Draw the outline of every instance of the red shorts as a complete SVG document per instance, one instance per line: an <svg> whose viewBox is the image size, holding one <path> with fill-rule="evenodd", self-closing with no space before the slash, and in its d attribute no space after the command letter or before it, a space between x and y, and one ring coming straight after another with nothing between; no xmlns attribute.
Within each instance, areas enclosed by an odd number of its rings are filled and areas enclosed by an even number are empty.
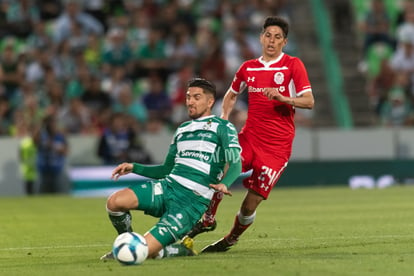
<svg viewBox="0 0 414 276"><path fill-rule="evenodd" d="M242 171L246 172L252 169L253 170L251 176L243 180L243 184L246 188L254 191L267 199L272 189L280 177L287 165L291 152L289 151L282 151L274 148L270 148L262 145L258 145L254 144L255 138L245 133L239 133L239 140L242 150L241 154L242 160Z"/></svg>

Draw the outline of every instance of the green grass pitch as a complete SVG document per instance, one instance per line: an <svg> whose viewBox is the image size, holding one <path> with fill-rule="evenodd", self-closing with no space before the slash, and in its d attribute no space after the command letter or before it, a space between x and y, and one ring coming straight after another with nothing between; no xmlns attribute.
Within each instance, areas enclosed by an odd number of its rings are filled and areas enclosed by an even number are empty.
<svg viewBox="0 0 414 276"><path fill-rule="evenodd" d="M139 266L122 266L115 261L101 262L98 257L109 250L116 235L107 217L105 206L106 198L76 198L68 196L47 196L0 198L0 275L100 275L259 275L414 275L414 186L397 186L381 190L351 190L347 187L317 188L275 188L268 200L262 203L258 210L255 223L245 232L237 246L225 253L212 253L195 256L157 260L148 260ZM245 191L235 190L232 197L226 197L220 206L216 231L203 234L197 237L195 244L197 250L223 236L230 228ZM156 220L138 211L133 213L133 230L143 234Z"/></svg>

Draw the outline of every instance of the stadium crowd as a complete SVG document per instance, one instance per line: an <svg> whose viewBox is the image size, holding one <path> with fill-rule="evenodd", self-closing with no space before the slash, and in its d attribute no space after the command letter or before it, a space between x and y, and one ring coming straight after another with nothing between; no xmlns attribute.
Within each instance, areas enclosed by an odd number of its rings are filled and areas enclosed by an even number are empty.
<svg viewBox="0 0 414 276"><path fill-rule="evenodd" d="M157 132L164 128L172 129L187 118L185 107L185 92L187 81L193 76L200 76L215 83L219 92L224 93L235 71L244 60L260 56L261 49L256 36L265 16L279 14L289 18L289 1L249 0L234 1L158 0L111 0L107 1L99 0L90 1L68 0L55 1L45 0L0 0L0 135L22 137L39 127L44 116L54 116L64 134L81 134L110 135L108 144L102 140L99 151L106 163L112 162L102 147L111 143L111 137L123 137L129 143L139 142L139 133L144 131ZM236 109L234 122L243 121L245 113ZM294 43L285 49L294 51ZM121 116L123 123L114 124Z"/></svg>
<svg viewBox="0 0 414 276"><path fill-rule="evenodd" d="M367 92L373 109L376 113L379 125L388 127L409 126L414 126L414 0L391 1L387 0L373 0L367 1L353 0L358 25L362 43L362 58L357 68L367 76Z"/></svg>

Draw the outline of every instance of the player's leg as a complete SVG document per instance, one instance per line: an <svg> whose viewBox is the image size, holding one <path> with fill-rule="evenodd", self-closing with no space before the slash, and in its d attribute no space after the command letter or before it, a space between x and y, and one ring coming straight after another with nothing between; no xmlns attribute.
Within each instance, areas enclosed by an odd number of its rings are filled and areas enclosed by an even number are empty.
<svg viewBox="0 0 414 276"><path fill-rule="evenodd" d="M212 252L223 252L229 250L232 246L236 244L243 232L247 230L254 221L256 216L256 210L257 208L264 198L260 195L255 192L256 191L249 190L246 195L243 201L240 209L235 217L233 225L231 231L226 236L214 243L203 248L202 251L203 253Z"/></svg>
<svg viewBox="0 0 414 276"><path fill-rule="evenodd" d="M193 238L200 233L207 232L215 230L217 225L215 217L220 203L224 197L223 192L215 192L211 200L208 208L201 219L197 223L193 228L187 235L188 237ZM239 133L238 137L239 143L243 149L241 154L242 162L242 171L245 172L249 171L251 169L251 165L253 158L253 151L244 133Z"/></svg>
<svg viewBox="0 0 414 276"><path fill-rule="evenodd" d="M108 213L109 218L112 224L118 233L119 234L126 232L132 232L131 222L132 218L129 210L136 209L138 206L138 199L133 190L129 188L125 188L112 194L107 200L106 209Z"/></svg>
<svg viewBox="0 0 414 276"><path fill-rule="evenodd" d="M133 232L131 224L132 217L129 211L136 209L148 211L149 214L155 216L160 216L161 212L157 214L157 210L161 209L162 199L162 194L163 188L161 182L149 181L141 184L132 185L129 187L116 192L109 196L107 201L106 208L110 220L119 235L120 234L126 232ZM101 257L101 260L113 259L113 255L111 251Z"/></svg>
<svg viewBox="0 0 414 276"><path fill-rule="evenodd" d="M181 191L175 188L174 192L169 192L165 197L166 210L162 215L158 223L154 227L150 229L148 233L152 236L148 236L157 240L162 249L158 245L152 252L151 257L163 258L181 256L192 256L197 254L193 249L193 244L184 242L176 243L176 241L182 238L194 225L205 210L205 204L199 203L194 198L194 194L189 194L189 191L184 189Z"/></svg>
<svg viewBox="0 0 414 276"><path fill-rule="evenodd" d="M202 233L205 232L214 231L217 225L215 218L215 215L217 211L219 204L223 198L224 194L221 192L215 192L213 195L212 199L207 210L204 214L202 218L196 224L187 234L188 237L193 238L197 235Z"/></svg>
<svg viewBox="0 0 414 276"><path fill-rule="evenodd" d="M259 150L256 150L256 157L253 163L253 172L250 178L246 179L243 184L248 190L240 209L235 218L233 226L228 235L216 242L204 248L201 252L219 252L226 251L236 244L242 233L246 231L256 218L256 210L258 206L262 201L267 199L272 189L286 167L288 159L290 154L281 155L275 157L266 155Z"/></svg>
<svg viewBox="0 0 414 276"><path fill-rule="evenodd" d="M264 199L263 197L252 190L249 190L246 195L243 201L240 209L235 218L233 226L230 232L226 237L227 242L232 245L236 243L243 232L254 222L256 215L256 210L259 205Z"/></svg>
<svg viewBox="0 0 414 276"><path fill-rule="evenodd" d="M158 258L165 258L183 256L192 256L196 255L195 251L193 250L193 246L189 247L183 244L179 243L173 243L169 245L165 246L155 237L150 233L152 232L147 232L144 236L148 245L148 257L153 259Z"/></svg>

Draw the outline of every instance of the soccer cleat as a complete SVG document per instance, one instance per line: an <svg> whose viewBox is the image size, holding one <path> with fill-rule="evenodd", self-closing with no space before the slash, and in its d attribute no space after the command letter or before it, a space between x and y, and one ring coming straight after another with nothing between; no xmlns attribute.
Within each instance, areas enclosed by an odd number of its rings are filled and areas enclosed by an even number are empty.
<svg viewBox="0 0 414 276"><path fill-rule="evenodd" d="M104 261L111 260L115 259L112 251L109 252L103 255L103 256L99 259Z"/></svg>
<svg viewBox="0 0 414 276"><path fill-rule="evenodd" d="M189 238L193 238L197 235L206 232L214 231L216 229L217 225L217 223L215 219L212 224L208 225L205 225L205 221L204 221L201 219L196 223L192 229L188 232L186 236L191 237Z"/></svg>
<svg viewBox="0 0 414 276"><path fill-rule="evenodd" d="M193 249L194 245L194 241L191 237L187 236L186 236L181 240L181 244L183 244L186 248L191 249Z"/></svg>
<svg viewBox="0 0 414 276"><path fill-rule="evenodd" d="M181 240L181 244L188 250L188 256L194 256L199 254L194 250L194 241L191 237L187 236L186 236Z"/></svg>
<svg viewBox="0 0 414 276"><path fill-rule="evenodd" d="M227 241L226 237L225 237L221 239L212 244L209 245L202 249L201 253L202 253L223 252L228 251L232 246L236 244L237 241L233 242L235 243L229 243L231 242Z"/></svg>
<svg viewBox="0 0 414 276"><path fill-rule="evenodd" d="M186 236L178 243L172 244L165 247L162 254L162 258L176 257L181 256L195 256L199 254L193 249L193 240L190 238Z"/></svg>

